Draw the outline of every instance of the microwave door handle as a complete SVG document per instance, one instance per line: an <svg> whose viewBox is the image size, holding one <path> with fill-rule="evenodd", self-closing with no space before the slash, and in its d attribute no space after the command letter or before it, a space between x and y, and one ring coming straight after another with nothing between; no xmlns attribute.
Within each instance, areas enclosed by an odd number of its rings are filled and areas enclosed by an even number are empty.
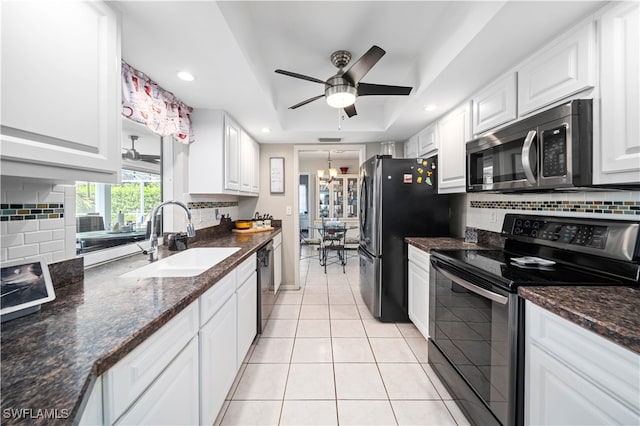
<svg viewBox="0 0 640 426"><path fill-rule="evenodd" d="M439 267L435 266L438 272L442 273L445 277L472 292L496 302L504 305L508 303L508 298L499 294L490 291L475 285L470 282L460 278Z"/></svg>
<svg viewBox="0 0 640 426"><path fill-rule="evenodd" d="M534 138L536 137L536 130L530 130L527 135L524 142L521 154L521 159L523 168L527 181L533 185L537 184L537 181L530 163L530 153Z"/></svg>

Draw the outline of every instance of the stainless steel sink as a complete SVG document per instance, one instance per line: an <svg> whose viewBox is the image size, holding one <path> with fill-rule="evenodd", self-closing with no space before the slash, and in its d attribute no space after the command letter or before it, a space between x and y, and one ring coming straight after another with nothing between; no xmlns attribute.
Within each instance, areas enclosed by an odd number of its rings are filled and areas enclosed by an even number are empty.
<svg viewBox="0 0 640 426"><path fill-rule="evenodd" d="M196 276L204 272L222 261L240 249L239 247L211 247L207 248L192 248L134 270L120 276L126 278L163 277L187 277Z"/></svg>

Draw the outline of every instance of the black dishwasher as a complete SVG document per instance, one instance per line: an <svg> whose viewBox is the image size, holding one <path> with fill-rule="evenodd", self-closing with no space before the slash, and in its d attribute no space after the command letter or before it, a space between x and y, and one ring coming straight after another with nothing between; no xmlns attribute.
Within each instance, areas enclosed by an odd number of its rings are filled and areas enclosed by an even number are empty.
<svg viewBox="0 0 640 426"><path fill-rule="evenodd" d="M257 296L258 300L257 305L257 333L261 334L272 311L275 300L275 294L272 290L274 277L273 264L273 243L270 241L260 248L257 253L257 276L258 274Z"/></svg>

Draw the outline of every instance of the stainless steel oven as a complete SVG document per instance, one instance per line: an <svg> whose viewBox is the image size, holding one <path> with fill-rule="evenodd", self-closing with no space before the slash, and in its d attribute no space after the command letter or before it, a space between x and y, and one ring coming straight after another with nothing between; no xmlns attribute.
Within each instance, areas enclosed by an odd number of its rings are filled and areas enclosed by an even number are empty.
<svg viewBox="0 0 640 426"><path fill-rule="evenodd" d="M493 133L468 142L466 146L467 156L467 192L488 191L520 191L587 186L592 185L592 131L593 133L592 100L574 100L563 105L555 107L513 124Z"/></svg>
<svg viewBox="0 0 640 426"><path fill-rule="evenodd" d="M505 245L503 250L435 250L431 252L428 361L472 424L487 425L522 425L524 421L524 301L518 297L518 287L523 286L603 286L640 285L640 221L631 221L506 214L502 229Z"/></svg>
<svg viewBox="0 0 640 426"><path fill-rule="evenodd" d="M457 268L436 257L432 257L430 279L430 336L435 345L429 348L430 361L437 360L439 370L449 367L448 376L455 375L459 371L473 391L456 394L458 400L463 399L468 411L468 416L483 425L502 424L508 425L515 424L523 405L515 399L521 392L517 378L521 368L516 351L522 330L520 317L523 313L522 302L516 294ZM492 415L484 407L489 406Z"/></svg>

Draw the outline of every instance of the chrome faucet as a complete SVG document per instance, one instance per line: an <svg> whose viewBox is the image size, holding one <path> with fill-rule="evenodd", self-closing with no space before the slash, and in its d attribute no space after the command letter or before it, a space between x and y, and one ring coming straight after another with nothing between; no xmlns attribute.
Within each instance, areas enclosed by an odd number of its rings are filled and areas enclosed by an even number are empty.
<svg viewBox="0 0 640 426"><path fill-rule="evenodd" d="M158 240L157 235L155 231L155 222L157 213L161 209L166 205L170 204L174 204L180 206L186 211L188 219L187 230L187 237L195 237L195 231L193 225L191 221L191 213L187 206L183 203L179 201L171 200L162 203L155 208L152 213L151 222L151 227L150 248L143 252L144 253L149 255L149 261L152 262L158 259L157 249L158 245Z"/></svg>

